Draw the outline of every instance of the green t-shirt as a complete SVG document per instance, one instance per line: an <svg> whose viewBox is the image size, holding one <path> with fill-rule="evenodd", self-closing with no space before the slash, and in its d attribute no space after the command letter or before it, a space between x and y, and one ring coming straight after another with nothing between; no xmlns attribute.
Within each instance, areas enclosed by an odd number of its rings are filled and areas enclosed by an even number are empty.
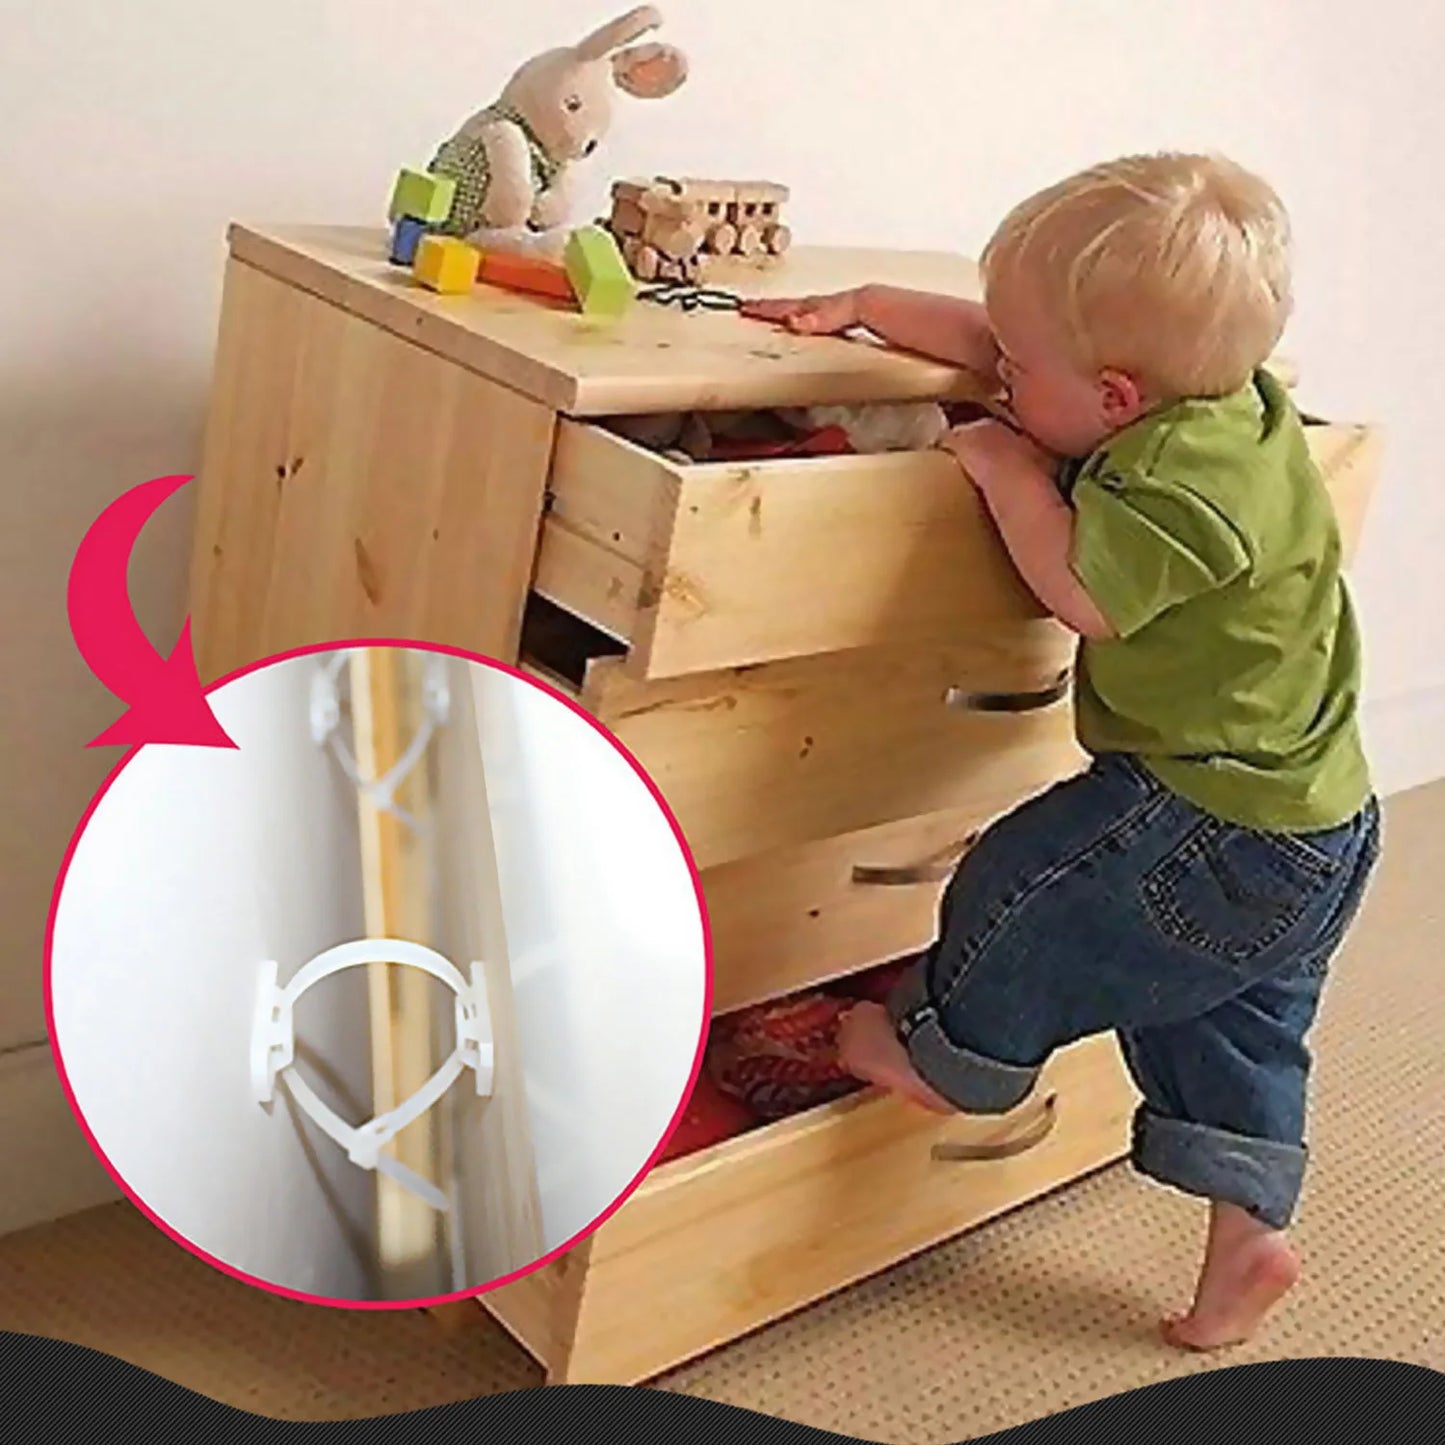
<svg viewBox="0 0 1445 1445"><path fill-rule="evenodd" d="M1357 721L1361 665L1357 619L1341 573L1341 543L1331 500L1308 449L1302 422L1283 386L1262 371L1243 389L1224 398L1182 400L1142 419L1066 470L1062 483L1075 511L1072 569L1118 636L1080 647L1075 697L1078 738L1088 753L1131 753L1172 790L1218 818L1264 831L1307 832L1348 822L1372 790Z"/></svg>

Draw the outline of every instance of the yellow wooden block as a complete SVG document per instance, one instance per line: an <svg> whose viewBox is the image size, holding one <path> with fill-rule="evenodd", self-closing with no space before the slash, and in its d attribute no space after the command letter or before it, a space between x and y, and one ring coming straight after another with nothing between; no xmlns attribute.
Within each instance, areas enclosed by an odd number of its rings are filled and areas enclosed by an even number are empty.
<svg viewBox="0 0 1445 1445"><path fill-rule="evenodd" d="M457 238L431 235L423 238L418 246L413 268L415 276L422 284L442 294L459 294L470 290L477 280L482 255L477 248Z"/></svg>

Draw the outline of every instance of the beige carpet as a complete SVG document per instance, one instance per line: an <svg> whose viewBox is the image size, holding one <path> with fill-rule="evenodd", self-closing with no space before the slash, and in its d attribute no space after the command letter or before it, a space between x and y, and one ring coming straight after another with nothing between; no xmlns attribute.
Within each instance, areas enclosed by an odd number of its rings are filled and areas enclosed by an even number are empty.
<svg viewBox="0 0 1445 1445"><path fill-rule="evenodd" d="M955 1440L1019 1424L1090 1400L1221 1363L1329 1355L1378 1356L1445 1368L1445 976L1438 938L1445 916L1445 784L1394 799L1387 810L1386 861L1361 923L1343 959L1317 1032L1318 1088L1312 1135L1316 1163L1297 1236L1307 1263L1304 1284L1264 1337L1231 1355L1204 1359L1167 1352L1154 1333L1155 1318L1184 1301L1195 1266L1200 1208L1113 1168L659 1381L664 1387L895 1445ZM173 1246L125 1205L117 1204L0 1241L0 1327L72 1340L113 1353L226 1403L278 1418L341 1419L391 1413L537 1384L536 1367L478 1311L476 1326L450 1336L424 1315L327 1310L281 1301L231 1281Z"/></svg>

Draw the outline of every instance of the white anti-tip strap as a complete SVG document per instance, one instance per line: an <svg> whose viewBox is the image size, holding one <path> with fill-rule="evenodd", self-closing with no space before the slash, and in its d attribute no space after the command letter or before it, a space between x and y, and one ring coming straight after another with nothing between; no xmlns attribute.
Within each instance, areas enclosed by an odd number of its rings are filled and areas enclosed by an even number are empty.
<svg viewBox="0 0 1445 1445"><path fill-rule="evenodd" d="M380 779L364 778L354 754L341 735L341 713L342 669L355 650L335 653L313 673L310 710L312 739L332 752L343 772L378 808L393 815L414 832L421 830L418 821L395 801L396 790L419 763L437 730L448 721L451 703L446 660L442 655L430 655L424 664L422 688L423 720L404 751Z"/></svg>
<svg viewBox="0 0 1445 1445"><path fill-rule="evenodd" d="M449 1209L444 1193L382 1151L396 1135L436 1105L466 1068L473 1071L478 1096L491 1094L494 1072L494 1048L482 965L473 963L469 982L446 958L425 946L400 940L364 940L337 946L314 958L299 970L284 988L277 985L277 964L268 961L263 968L251 1043L251 1073L254 1098L264 1107L273 1098L277 1077L284 1072L289 1093L301 1109L360 1167L384 1173L440 1211ZM455 993L456 1045L452 1053L421 1087L395 1108L359 1126L349 1125L321 1100L295 1069L294 1007L300 996L316 983L344 969L388 962L416 967L438 979Z"/></svg>
<svg viewBox="0 0 1445 1445"><path fill-rule="evenodd" d="M310 694L310 719L313 741L322 745L341 725L341 679L343 670L356 651L348 649L336 652L317 665L312 675Z"/></svg>
<svg viewBox="0 0 1445 1445"><path fill-rule="evenodd" d="M451 1208L446 1195L431 1183L390 1156L377 1152L369 1164L358 1157L355 1146L371 1126L355 1129L345 1125L314 1092L302 1077L293 1070L286 1074L286 1086L299 1107L347 1153L352 1162L390 1177L407 1190L421 1198L436 1211L446 1213Z"/></svg>

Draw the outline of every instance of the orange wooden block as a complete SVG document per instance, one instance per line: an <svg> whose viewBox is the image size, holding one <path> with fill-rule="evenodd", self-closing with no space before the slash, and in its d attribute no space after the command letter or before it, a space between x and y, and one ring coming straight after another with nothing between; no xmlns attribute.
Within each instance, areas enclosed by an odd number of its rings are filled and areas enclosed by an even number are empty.
<svg viewBox="0 0 1445 1445"><path fill-rule="evenodd" d="M576 304L577 297L565 270L561 265L539 257L485 250L478 277L481 282L502 288L550 297Z"/></svg>

